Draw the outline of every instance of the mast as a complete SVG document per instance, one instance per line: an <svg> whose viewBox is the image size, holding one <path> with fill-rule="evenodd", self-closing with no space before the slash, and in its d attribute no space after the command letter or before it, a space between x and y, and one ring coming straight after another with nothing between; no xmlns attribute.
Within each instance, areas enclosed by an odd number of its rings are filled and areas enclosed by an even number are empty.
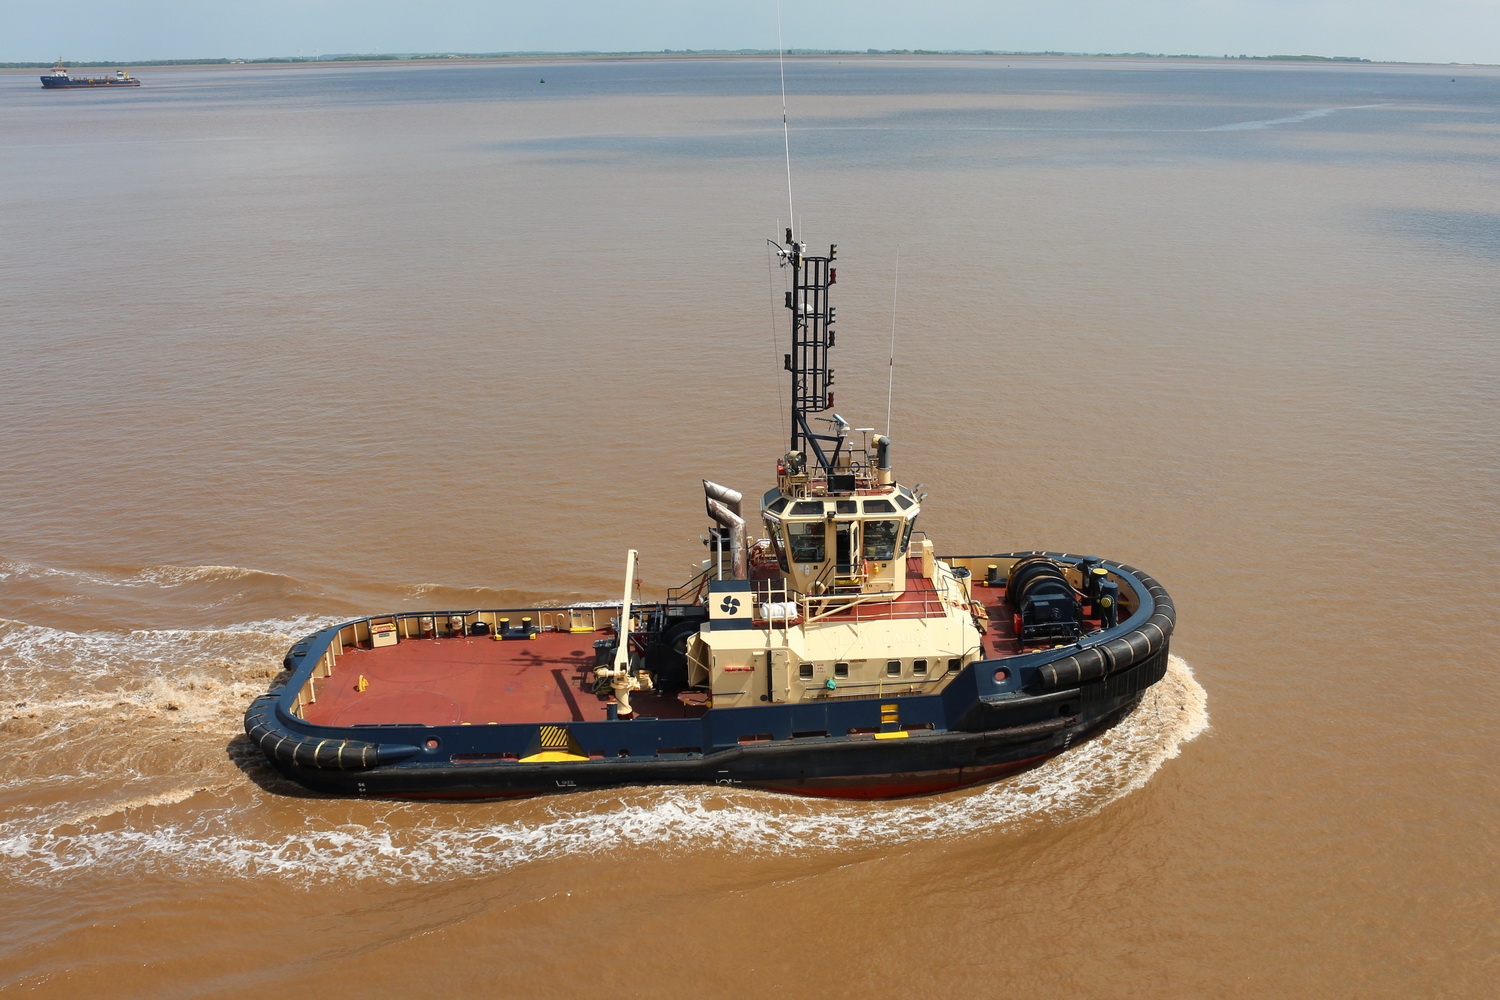
<svg viewBox="0 0 1500 1000"><path fill-rule="evenodd" d="M777 249L780 257L792 266L792 288L787 291L785 303L792 316L791 352L784 356L784 368L792 374L790 452L806 452L824 474L835 471L847 433L847 425L835 414L838 434L815 433L809 422L810 416L831 410L834 404L833 392L834 370L828 365L828 353L835 343L835 308L829 303L829 289L836 281L836 269L830 266L836 258L837 244L830 244L827 257L811 256L806 253L806 244L794 240L792 228L786 229L786 245Z"/></svg>

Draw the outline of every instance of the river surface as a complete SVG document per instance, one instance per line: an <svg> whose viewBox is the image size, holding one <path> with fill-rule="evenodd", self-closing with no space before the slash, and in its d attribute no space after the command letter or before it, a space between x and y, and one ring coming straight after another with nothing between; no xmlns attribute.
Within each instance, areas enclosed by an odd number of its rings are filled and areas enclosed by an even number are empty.
<svg viewBox="0 0 1500 1000"><path fill-rule="evenodd" d="M788 137L774 59L152 69L128 92L44 92L33 72L0 74L0 911L0 992L46 997L838 997L1489 997L1500 977L1500 702L1495 601L1500 579L1500 69L1061 59L819 59L787 63ZM612 598L627 547L639 547L648 590L679 584L702 553L704 476L758 496L786 444L783 281L767 250L791 217L814 250L838 242L837 408L855 425L889 429L898 476L930 492L921 524L943 552L1092 551L1156 575L1180 611L1170 675L1124 723L1037 770L978 790L888 803L829 803L740 790L634 788L506 803L389 803L309 796L275 776L241 734L241 714L300 634L359 613Z"/></svg>

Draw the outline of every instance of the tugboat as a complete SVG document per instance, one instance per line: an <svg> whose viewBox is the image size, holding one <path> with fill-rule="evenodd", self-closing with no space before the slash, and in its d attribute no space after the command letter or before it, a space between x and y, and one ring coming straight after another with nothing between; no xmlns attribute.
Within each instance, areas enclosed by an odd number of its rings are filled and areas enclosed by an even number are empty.
<svg viewBox="0 0 1500 1000"><path fill-rule="evenodd" d="M1151 576L1118 562L1055 551L943 556L915 525L927 496L895 479L890 440L853 427L835 412L829 351L835 343L836 245L816 256L788 230L775 252L790 274L791 351L784 358L792 387L789 449L775 463L775 482L748 516L740 492L704 481L712 549L697 575L659 601L634 601L637 552L628 551L619 603L496 610L453 609L377 615L331 626L297 641L285 658L285 682L253 701L244 718L247 734L282 773L315 791L379 797L505 797L628 784L700 783L750 787L815 796L873 799L930 793L990 781L1035 765L1122 718L1165 673L1176 612L1166 591ZM753 515L765 531L757 541L746 528Z"/></svg>
<svg viewBox="0 0 1500 1000"><path fill-rule="evenodd" d="M122 70L117 70L113 75L100 77L71 77L60 58L51 72L40 77L43 88L54 89L98 87L141 87L141 81Z"/></svg>

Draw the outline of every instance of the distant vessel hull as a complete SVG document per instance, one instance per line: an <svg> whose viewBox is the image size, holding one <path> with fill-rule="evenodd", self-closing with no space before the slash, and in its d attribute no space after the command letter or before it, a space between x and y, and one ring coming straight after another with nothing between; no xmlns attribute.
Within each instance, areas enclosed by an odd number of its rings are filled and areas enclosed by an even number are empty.
<svg viewBox="0 0 1500 1000"><path fill-rule="evenodd" d="M42 87L49 89L65 89L111 87L141 87L140 80L122 72L111 76L99 77L72 77L67 75L65 70L61 72L55 70L52 74L40 76Z"/></svg>

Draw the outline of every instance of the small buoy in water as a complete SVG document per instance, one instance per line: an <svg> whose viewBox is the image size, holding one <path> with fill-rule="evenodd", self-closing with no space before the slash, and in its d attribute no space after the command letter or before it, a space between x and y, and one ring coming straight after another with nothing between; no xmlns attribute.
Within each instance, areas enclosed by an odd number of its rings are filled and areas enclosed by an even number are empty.
<svg viewBox="0 0 1500 1000"><path fill-rule="evenodd" d="M542 84L545 84L545 79L543 78L541 78L539 82Z"/></svg>

